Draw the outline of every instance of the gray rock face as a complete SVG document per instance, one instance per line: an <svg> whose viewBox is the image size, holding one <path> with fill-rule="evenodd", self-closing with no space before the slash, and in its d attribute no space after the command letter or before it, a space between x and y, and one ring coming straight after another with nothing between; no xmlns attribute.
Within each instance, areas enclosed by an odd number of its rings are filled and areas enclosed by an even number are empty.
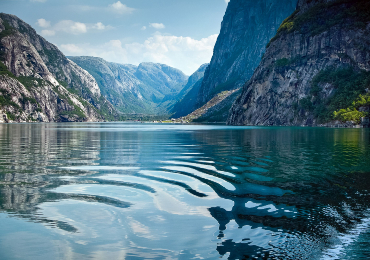
<svg viewBox="0 0 370 260"><path fill-rule="evenodd" d="M103 95L118 109L124 113L145 113L152 114L159 113L158 107L167 95L176 95L182 88L188 77L178 70L163 64L147 63L143 63L138 66L108 62L100 58L90 57L69 57L69 58L88 71L97 81Z"/></svg>
<svg viewBox="0 0 370 260"><path fill-rule="evenodd" d="M75 88L88 88L95 96L100 96L99 88L93 77L77 66L65 57L63 53L54 45L46 41L43 37L39 36L33 28L15 16L2 13L1 15L1 19L5 20L9 25L17 30L21 34L22 40L21 42L19 38L14 40L20 45L18 51L23 49L29 45L37 52L49 71L58 81L65 82ZM10 70L15 71L22 68L25 64L17 63L13 60ZM17 45L13 51L9 49L5 51L10 57L11 53L17 52ZM41 63L39 59L37 64ZM26 49L24 53L28 53ZM30 61L32 64L32 57ZM14 74L18 77L17 73ZM23 76L29 76L28 74Z"/></svg>
<svg viewBox="0 0 370 260"><path fill-rule="evenodd" d="M2 69L0 77L0 90L2 97L0 105L0 122L10 122L41 121L45 122L58 121L94 121L103 120L107 117L111 117L116 113L112 106L101 94L98 85L93 77L87 72L68 59L53 45L40 36L27 24L15 16L1 13L0 18L0 57ZM98 110L104 108L104 113Z"/></svg>
<svg viewBox="0 0 370 260"><path fill-rule="evenodd" d="M234 104L229 114L228 123L235 125L318 125L317 116L310 110L297 107L305 99L314 104L317 99L323 100L322 104L326 104L337 91L336 86L324 80L319 84L320 94L313 96L314 91L312 82L317 74L331 68L335 70L342 68L352 68L355 73L363 71L370 71L370 17L362 13L361 4L370 4L366 1L338 1L300 0L295 13L285 21L278 33L271 41L261 62L251 79L244 85L242 93ZM351 10L355 5L359 6L354 13L348 15L347 10ZM331 20L326 18L331 16Z"/></svg>
<svg viewBox="0 0 370 260"><path fill-rule="evenodd" d="M101 118L93 109L91 106L83 104L84 101L76 95L72 94L60 85L55 86L46 81L42 80L35 81L33 87L28 89L21 83L14 78L3 75L0 75L0 87L1 97L9 100L8 104L1 104L0 111L0 122L43 122L66 121L97 121Z"/></svg>
<svg viewBox="0 0 370 260"><path fill-rule="evenodd" d="M197 106L200 107L217 94L225 90L235 89L244 85L246 81L250 79L255 69L258 65L265 50L265 47L268 42L275 34L280 24L287 16L293 12L296 6L297 0L263 0L259 1L251 0L231 0L228 5L221 27L221 31L218 37L211 62L205 73L203 82L198 95Z"/></svg>

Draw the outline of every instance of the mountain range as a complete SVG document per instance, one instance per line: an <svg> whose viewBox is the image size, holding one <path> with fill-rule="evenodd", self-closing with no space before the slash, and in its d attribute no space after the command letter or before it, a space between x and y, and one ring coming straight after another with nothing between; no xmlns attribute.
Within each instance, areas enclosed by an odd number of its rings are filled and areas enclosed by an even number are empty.
<svg viewBox="0 0 370 260"><path fill-rule="evenodd" d="M168 115L173 112L173 108L176 103L184 98L203 74L205 65L189 77L179 70L163 64L149 63L142 63L137 66L128 64L120 64L106 61L100 58L92 57L67 57L55 46L36 33L32 27L14 15L0 13L0 122L47 122L124 120L129 115L137 114L146 115Z"/></svg>
<svg viewBox="0 0 370 260"><path fill-rule="evenodd" d="M149 114L165 114L169 112L167 108L169 101L180 92L187 83L188 77L184 73L179 70L163 64L147 63L142 63L138 66L108 62L100 58L90 57L68 57L78 65L87 71L95 78L102 93L120 112L130 114L140 113Z"/></svg>
<svg viewBox="0 0 370 260"><path fill-rule="evenodd" d="M260 1L244 0L231 0L228 5L210 63L204 64L189 77L179 70L163 64L151 63L142 63L137 66L110 62L94 57L66 57L57 47L38 35L32 27L13 15L0 13L0 122L47 122L124 120L135 115L146 115L179 118L179 122L194 120L201 122L226 122L232 125L334 125L352 126L366 121L370 113L370 2L366 0L267 0Z"/></svg>

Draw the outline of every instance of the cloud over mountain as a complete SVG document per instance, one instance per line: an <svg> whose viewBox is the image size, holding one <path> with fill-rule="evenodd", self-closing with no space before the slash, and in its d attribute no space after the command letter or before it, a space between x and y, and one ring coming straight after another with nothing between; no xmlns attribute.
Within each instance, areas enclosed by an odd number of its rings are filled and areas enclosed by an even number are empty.
<svg viewBox="0 0 370 260"><path fill-rule="evenodd" d="M214 45L218 35L214 35L198 40L188 37L156 34L147 39L142 43L137 42L125 44L120 40L111 40L101 45L81 44L63 44L59 47L64 51L66 55L75 56L90 56L101 57L109 61L120 63L128 63L137 65L137 61L147 61L167 64L170 66L180 69L189 75L193 72L202 64L209 62L212 56Z"/></svg>

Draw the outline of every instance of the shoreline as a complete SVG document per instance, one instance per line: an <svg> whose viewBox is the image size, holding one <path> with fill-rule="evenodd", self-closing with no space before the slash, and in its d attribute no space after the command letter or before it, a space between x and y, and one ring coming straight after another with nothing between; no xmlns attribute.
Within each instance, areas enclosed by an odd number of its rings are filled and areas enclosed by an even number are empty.
<svg viewBox="0 0 370 260"><path fill-rule="evenodd" d="M32 121L28 122L6 122L0 121L0 125L4 124L45 124L52 123L57 124L80 123L126 123L149 124L166 124L189 125L199 125L218 124L228 126L233 126L238 127L242 126L259 127L303 127L308 128L306 127L335 128L342 128L359 129L363 129L370 128L370 125L363 125L350 123L336 122L326 124L310 125L228 125L227 122L182 122L170 120L164 121L90 121L68 122L36 122Z"/></svg>

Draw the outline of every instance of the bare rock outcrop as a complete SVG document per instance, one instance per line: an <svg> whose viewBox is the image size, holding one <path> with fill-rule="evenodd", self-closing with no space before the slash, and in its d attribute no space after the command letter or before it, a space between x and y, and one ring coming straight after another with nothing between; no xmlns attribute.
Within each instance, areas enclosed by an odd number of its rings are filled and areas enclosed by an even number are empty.
<svg viewBox="0 0 370 260"><path fill-rule="evenodd" d="M229 114L228 123L235 125L316 125L332 120L331 116L335 110L345 108L360 94L365 92L370 76L370 25L369 2L362 0L353 1L339 0L334 1L322 0L300 0L294 13L283 22L276 35L269 43L264 56L260 64L249 81L244 85L242 93L234 104Z"/></svg>
<svg viewBox="0 0 370 260"><path fill-rule="evenodd" d="M113 118L117 115L112 105L101 95L99 87L94 78L86 71L68 59L53 45L37 34L33 28L15 16L1 13L0 18L0 116L0 122L41 122L80 121L99 121Z"/></svg>

